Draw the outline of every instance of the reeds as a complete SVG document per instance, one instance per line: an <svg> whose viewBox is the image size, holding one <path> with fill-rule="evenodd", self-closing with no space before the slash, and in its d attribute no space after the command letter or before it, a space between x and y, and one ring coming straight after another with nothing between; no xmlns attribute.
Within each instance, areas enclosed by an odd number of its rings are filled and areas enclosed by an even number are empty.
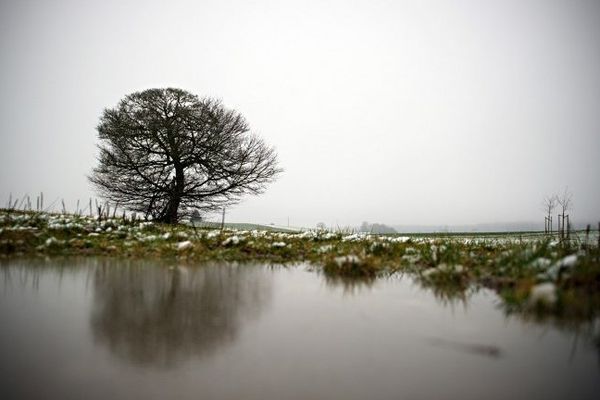
<svg viewBox="0 0 600 400"><path fill-rule="evenodd" d="M81 202L78 198L74 210L70 210L63 198L56 198L48 207L44 208L44 193L40 192L36 197L35 205L35 209L30 195L26 194L22 197L14 198L11 191L6 206L6 210L13 211L20 211L42 213L51 213L55 211L55 206L58 202L60 205L59 213L65 215L70 214L80 216L87 214L90 217L94 217L95 214L98 219L105 219L116 218L117 214L121 212L123 216L123 220L127 218L127 211L119 209L119 203L112 204L107 201L102 204L96 199L89 198L88 204L85 208L81 208ZM134 212L130 217L134 220L138 219ZM92 207L95 203L95 209Z"/></svg>

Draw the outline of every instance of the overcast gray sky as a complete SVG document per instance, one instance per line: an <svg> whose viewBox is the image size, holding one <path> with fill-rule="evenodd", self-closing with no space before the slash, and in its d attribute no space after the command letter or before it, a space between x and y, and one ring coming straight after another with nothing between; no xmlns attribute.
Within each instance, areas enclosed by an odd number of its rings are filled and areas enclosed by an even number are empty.
<svg viewBox="0 0 600 400"><path fill-rule="evenodd" d="M542 197L569 187L573 194L575 220L600 221L600 0L431 1L5 1L0 4L0 202L4 205L10 196L44 192L47 202L62 197L70 207L94 194L86 178L95 162L96 127L102 108L114 106L125 94L153 87L178 87L200 95L220 97L226 106L240 110L256 132L277 149L284 174L261 196L248 198L228 212L230 220L286 224L312 226L321 221L327 224L358 225L364 220L394 224L461 224L510 221L543 221Z"/></svg>

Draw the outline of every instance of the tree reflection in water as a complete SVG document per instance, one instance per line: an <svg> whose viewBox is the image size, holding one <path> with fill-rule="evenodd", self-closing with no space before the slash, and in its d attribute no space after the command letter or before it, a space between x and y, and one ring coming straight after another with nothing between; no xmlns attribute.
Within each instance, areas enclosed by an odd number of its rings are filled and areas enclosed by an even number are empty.
<svg viewBox="0 0 600 400"><path fill-rule="evenodd" d="M94 338L97 342L107 345L113 354L132 363L160 367L170 367L194 357L208 356L223 346L233 342L245 322L257 317L270 300L272 292L272 279L270 271L249 265L212 265L190 268L180 266L169 269L146 262L111 261L97 267L94 276L94 302L91 322Z"/></svg>

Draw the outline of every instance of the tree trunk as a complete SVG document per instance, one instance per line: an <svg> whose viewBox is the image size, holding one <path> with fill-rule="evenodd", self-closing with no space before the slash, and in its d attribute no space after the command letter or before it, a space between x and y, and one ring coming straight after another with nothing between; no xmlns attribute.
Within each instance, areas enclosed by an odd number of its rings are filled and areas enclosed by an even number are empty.
<svg viewBox="0 0 600 400"><path fill-rule="evenodd" d="M171 191L169 200L161 216L157 221L169 224L175 224L178 222L179 218L178 210L183 196L184 188L184 172L182 167L176 166L175 170L176 174L173 181L174 183Z"/></svg>
<svg viewBox="0 0 600 400"><path fill-rule="evenodd" d="M157 221L169 224L176 224L178 221L178 210L181 199L173 196L169 201L164 211L162 216Z"/></svg>

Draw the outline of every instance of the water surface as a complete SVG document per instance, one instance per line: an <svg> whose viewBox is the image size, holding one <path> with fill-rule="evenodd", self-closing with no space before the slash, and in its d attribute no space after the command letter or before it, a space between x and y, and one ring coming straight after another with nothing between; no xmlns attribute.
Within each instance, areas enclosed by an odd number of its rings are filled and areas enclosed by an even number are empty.
<svg viewBox="0 0 600 400"><path fill-rule="evenodd" d="M422 288L406 276L367 282L334 281L304 267L219 264L191 266L144 261L93 259L3 261L0 268L0 382L4 398L49 399L165 398L198 399L493 399L520 398L535 399L598 398L600 386L598 350L588 328L566 327L555 321L538 321L518 315L507 316L498 297L486 289L449 299Z"/></svg>

